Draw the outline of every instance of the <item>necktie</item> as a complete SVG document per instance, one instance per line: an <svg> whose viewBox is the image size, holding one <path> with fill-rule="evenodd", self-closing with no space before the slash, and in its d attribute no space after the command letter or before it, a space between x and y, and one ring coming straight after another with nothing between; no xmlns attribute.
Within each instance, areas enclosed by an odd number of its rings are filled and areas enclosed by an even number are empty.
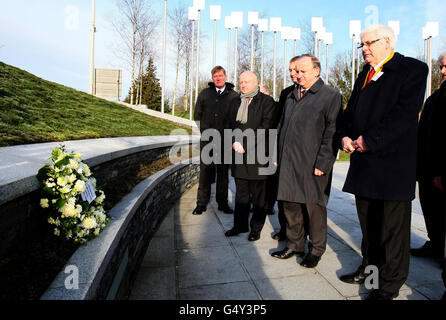
<svg viewBox="0 0 446 320"><path fill-rule="evenodd" d="M218 90L218 95L221 95L222 91L220 90Z"/></svg>
<svg viewBox="0 0 446 320"><path fill-rule="evenodd" d="M375 73L375 69L373 68L372 68L369 73L366 83L366 85L370 82L373 77Z"/></svg>

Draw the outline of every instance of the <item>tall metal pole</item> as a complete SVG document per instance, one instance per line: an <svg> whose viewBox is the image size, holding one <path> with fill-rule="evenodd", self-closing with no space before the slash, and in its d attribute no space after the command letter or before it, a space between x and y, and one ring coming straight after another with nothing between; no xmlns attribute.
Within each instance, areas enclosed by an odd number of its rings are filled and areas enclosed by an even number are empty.
<svg viewBox="0 0 446 320"><path fill-rule="evenodd" d="M166 41L167 21L167 0L165 0L164 3L164 17L163 38L163 44L162 71L162 91L161 112L164 113L165 99L165 86L166 66Z"/></svg>
<svg viewBox="0 0 446 320"><path fill-rule="evenodd" d="M359 74L360 70L360 51L361 51L360 49L356 47L357 55L357 64L356 77L356 79Z"/></svg>
<svg viewBox="0 0 446 320"><path fill-rule="evenodd" d="M250 63L250 70L253 71L254 67L254 25L251 25L251 46Z"/></svg>
<svg viewBox="0 0 446 320"><path fill-rule="evenodd" d="M214 30L213 47L213 60L212 67L216 66L216 41L217 25L217 20L214 19Z"/></svg>
<svg viewBox="0 0 446 320"><path fill-rule="evenodd" d="M95 24L95 0L92 0L92 23L91 27L90 46L90 56L89 77L89 93L93 95L95 93L94 90L94 66L95 36L96 29Z"/></svg>
<svg viewBox="0 0 446 320"><path fill-rule="evenodd" d="M284 61L283 78L283 89L287 88L286 87L287 79L287 66L288 68L287 61L287 39L284 39Z"/></svg>
<svg viewBox="0 0 446 320"><path fill-rule="evenodd" d="M264 31L262 31L261 34L261 67L261 84L264 84Z"/></svg>
<svg viewBox="0 0 446 320"><path fill-rule="evenodd" d="M328 84L329 76L329 57L328 59L329 55L329 46L330 45L326 44L326 74L325 83Z"/></svg>
<svg viewBox="0 0 446 320"><path fill-rule="evenodd" d="M295 38L294 43L294 56L297 56L297 41Z"/></svg>
<svg viewBox="0 0 446 320"><path fill-rule="evenodd" d="M317 57L318 55L317 48L318 50L318 32L316 31L314 35L314 56Z"/></svg>
<svg viewBox="0 0 446 320"><path fill-rule="evenodd" d="M320 39L318 39L318 56L317 54L319 61L321 58L321 44L322 40Z"/></svg>
<svg viewBox="0 0 446 320"><path fill-rule="evenodd" d="M430 94L430 89L429 91L430 81L431 72L430 61L430 45L431 47L430 36L427 40L428 45L427 50L427 59L428 71L427 84L426 89L427 95L429 98Z"/></svg>
<svg viewBox="0 0 446 320"><path fill-rule="evenodd" d="M228 28L228 33L227 50L227 75L228 79L231 79L230 74L230 73L231 67L230 69L231 63L231 30L232 32L231 28Z"/></svg>
<svg viewBox="0 0 446 320"><path fill-rule="evenodd" d="M195 39L195 22L196 21L192 20L192 35L191 54L190 73L190 77L189 75L190 81L189 85L190 87L190 120L192 120L193 116L193 105L194 101L193 96L193 90L194 84L193 86L194 74L194 59Z"/></svg>
<svg viewBox="0 0 446 320"><path fill-rule="evenodd" d="M278 32L274 31L274 45L273 70L273 97L275 101L276 99L276 68L277 50L277 33Z"/></svg>
<svg viewBox="0 0 446 320"><path fill-rule="evenodd" d="M197 46L196 65L196 77L195 82L196 80L195 93L195 101L196 101L198 97L199 83L199 66L200 46L200 20L201 13L199 9L198 11L198 19L197 38Z"/></svg>
<svg viewBox="0 0 446 320"><path fill-rule="evenodd" d="M234 56L234 82L235 90L237 90L237 76L238 58L238 27L235 27L235 39Z"/></svg>
<svg viewBox="0 0 446 320"><path fill-rule="evenodd" d="M352 90L353 90L355 79L355 35L353 35L352 40L352 68L351 72L352 76L351 81Z"/></svg>

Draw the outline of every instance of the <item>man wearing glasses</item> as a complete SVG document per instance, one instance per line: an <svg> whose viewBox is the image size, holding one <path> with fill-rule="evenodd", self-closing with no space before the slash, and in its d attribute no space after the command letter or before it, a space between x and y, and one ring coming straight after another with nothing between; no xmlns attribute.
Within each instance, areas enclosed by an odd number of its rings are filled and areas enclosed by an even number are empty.
<svg viewBox="0 0 446 320"><path fill-rule="evenodd" d="M394 51L396 40L392 29L383 25L372 25L361 33L361 46L364 59L367 63L355 82L353 91L347 107L343 112L342 123L339 134L342 139L342 150L352 155L343 191L354 194L363 237L361 247L363 261L355 272L341 276L339 280L354 284L364 283L367 276L366 266L376 266L379 271L379 282L377 288L370 292L367 299L389 300L397 297L401 288L408 276L410 253L410 236L411 202L415 196L416 172L416 152L418 115L422 105L425 92L428 67L422 62L402 55Z"/></svg>

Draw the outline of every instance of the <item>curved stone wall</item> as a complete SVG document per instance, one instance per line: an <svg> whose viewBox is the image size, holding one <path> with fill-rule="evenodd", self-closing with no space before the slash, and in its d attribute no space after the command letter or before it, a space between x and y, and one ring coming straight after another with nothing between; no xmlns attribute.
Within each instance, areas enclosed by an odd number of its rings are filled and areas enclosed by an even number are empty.
<svg viewBox="0 0 446 320"><path fill-rule="evenodd" d="M110 214L114 218L100 236L78 249L71 258L67 266L73 266L79 271L79 289L73 290L65 289L66 274L62 271L41 299L110 299L126 296L130 284L153 234L170 208L186 189L196 183L199 166L196 158L194 163L188 160L173 165L157 173L138 184L129 195L111 210ZM132 167L144 163L150 163L169 156L170 148L199 143L199 136L165 136L161 137L137 137L82 140L59 143L49 143L0 148L0 220L0 254L6 253L22 241L32 241L29 237L46 223L45 215L39 205L40 195L40 186L35 174L46 162L53 148L61 144L65 145L68 151L75 151L81 153L85 162L91 167L99 186L124 174Z"/></svg>
<svg viewBox="0 0 446 320"><path fill-rule="evenodd" d="M124 197L110 212L113 219L98 238L92 240L77 250L66 264L66 269L62 270L42 297L43 300L60 300L121 299L127 297L132 284L151 239L164 218L181 194L197 182L199 169L198 157L192 161L188 160L171 166L157 173L138 184L131 193ZM79 278L78 288L72 288L71 283L74 269Z"/></svg>

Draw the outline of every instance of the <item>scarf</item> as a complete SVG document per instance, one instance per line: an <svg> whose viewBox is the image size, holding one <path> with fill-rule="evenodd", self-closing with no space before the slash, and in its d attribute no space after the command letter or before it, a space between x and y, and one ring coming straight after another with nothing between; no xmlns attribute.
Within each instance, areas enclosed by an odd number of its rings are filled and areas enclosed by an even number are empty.
<svg viewBox="0 0 446 320"><path fill-rule="evenodd" d="M248 118L248 101L249 99L254 97L255 96L259 93L259 87L257 86L255 90L254 90L250 93L245 94L241 94L241 103L237 114L236 121L242 123L240 124L244 124L247 122Z"/></svg>

